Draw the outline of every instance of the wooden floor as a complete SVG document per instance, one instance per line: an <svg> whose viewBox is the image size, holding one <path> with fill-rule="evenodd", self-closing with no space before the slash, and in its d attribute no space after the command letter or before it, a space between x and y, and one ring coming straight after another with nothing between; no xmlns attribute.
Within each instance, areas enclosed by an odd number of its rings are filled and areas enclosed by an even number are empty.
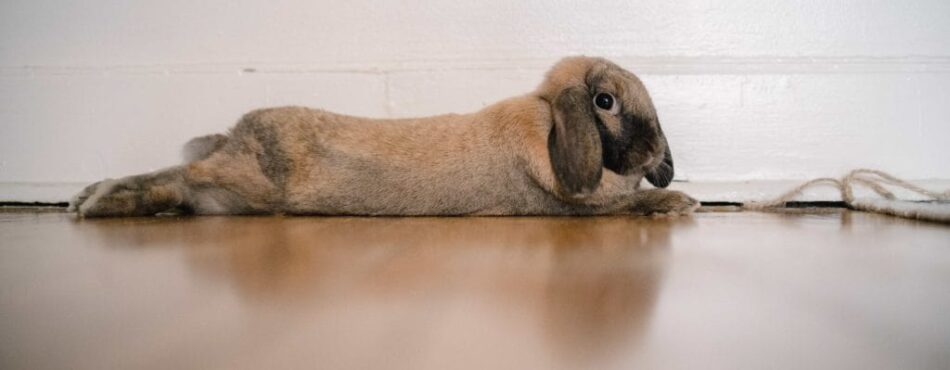
<svg viewBox="0 0 950 370"><path fill-rule="evenodd" d="M611 369L616 368L873 369L950 368L950 227L838 210L778 214L758 213L701 213L686 219L596 218L314 218L256 217L150 218L76 221L68 214L10 210L0 213L0 369Z"/></svg>

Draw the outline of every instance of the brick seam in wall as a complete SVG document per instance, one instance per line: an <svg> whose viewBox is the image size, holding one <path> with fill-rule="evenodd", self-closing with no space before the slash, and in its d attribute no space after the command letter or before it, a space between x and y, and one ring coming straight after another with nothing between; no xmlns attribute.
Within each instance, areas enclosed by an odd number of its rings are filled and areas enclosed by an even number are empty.
<svg viewBox="0 0 950 370"><path fill-rule="evenodd" d="M12 76L91 75L106 74L113 75L164 74L242 74L249 73L282 74L334 73L383 74L402 72L441 70L544 70L553 63L553 58L533 59L479 60L438 60L320 63L198 63L96 66L51 66L41 65L0 67L0 77ZM950 57L922 57L916 56L884 58L850 57L652 57L620 57L611 59L640 73L658 74L817 74L884 73L950 73Z"/></svg>

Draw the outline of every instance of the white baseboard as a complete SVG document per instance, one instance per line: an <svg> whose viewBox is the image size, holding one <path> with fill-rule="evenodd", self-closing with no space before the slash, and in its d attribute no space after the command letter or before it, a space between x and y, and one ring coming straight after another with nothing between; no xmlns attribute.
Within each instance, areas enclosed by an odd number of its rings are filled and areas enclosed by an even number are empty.
<svg viewBox="0 0 950 370"><path fill-rule="evenodd" d="M54 203L67 202L75 194L84 188L89 183L49 183L27 182L7 182L5 183L0 183L0 202L25 202Z"/></svg>
<svg viewBox="0 0 950 370"><path fill-rule="evenodd" d="M757 180L755 181L729 182L674 182L669 188L683 191L704 202L736 202L763 201L773 199L798 186L807 180ZM803 192L796 200L803 201L841 201L839 190L830 186L816 186ZM950 189L950 179L943 179L939 180L925 180L913 181L913 183L930 190L943 191ZM910 200L923 200L926 198L906 190L888 187L899 199ZM875 197L875 193L867 188L855 187L854 192L855 197Z"/></svg>
<svg viewBox="0 0 950 370"><path fill-rule="evenodd" d="M800 184L800 180L760 180L758 181L726 182L674 182L669 188L683 191L704 202L736 202L759 201L771 199ZM30 202L53 203L66 202L84 187L87 183L0 183L0 202ZM815 187L804 192L797 200L806 201L836 201L841 199L837 189L829 187ZM950 189L950 178L939 180L922 180L913 182L930 190L943 191ZM893 188L895 194L901 199L918 200L924 199L916 194ZM856 197L873 196L873 192L863 188L855 188Z"/></svg>

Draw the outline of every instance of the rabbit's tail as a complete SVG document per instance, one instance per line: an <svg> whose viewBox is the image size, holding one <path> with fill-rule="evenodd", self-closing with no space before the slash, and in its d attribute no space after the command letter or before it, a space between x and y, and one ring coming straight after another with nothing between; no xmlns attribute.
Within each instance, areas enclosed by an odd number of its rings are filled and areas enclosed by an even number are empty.
<svg viewBox="0 0 950 370"><path fill-rule="evenodd" d="M228 140L228 136L221 134L213 134L211 135L201 136L192 139L185 144L182 152L185 163L189 163L207 158L212 154L223 146Z"/></svg>

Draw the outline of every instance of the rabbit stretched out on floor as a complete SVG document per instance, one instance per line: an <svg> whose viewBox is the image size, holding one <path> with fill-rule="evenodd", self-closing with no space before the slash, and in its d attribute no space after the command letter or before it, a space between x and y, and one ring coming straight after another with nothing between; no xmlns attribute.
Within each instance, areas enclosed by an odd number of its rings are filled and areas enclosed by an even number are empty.
<svg viewBox="0 0 950 370"><path fill-rule="evenodd" d="M81 216L144 216L172 210L210 214L428 215L572 215L689 213L700 204L682 192L665 190L673 176L673 159L650 97L640 80L633 74L602 58L569 57L555 64L537 90L524 96L507 99L471 114L402 119L367 119L300 107L269 108L249 112L225 135L212 135L194 139L186 145L186 164L159 171L91 184L74 198L69 207ZM639 185L643 176L658 189L640 190Z"/></svg>

